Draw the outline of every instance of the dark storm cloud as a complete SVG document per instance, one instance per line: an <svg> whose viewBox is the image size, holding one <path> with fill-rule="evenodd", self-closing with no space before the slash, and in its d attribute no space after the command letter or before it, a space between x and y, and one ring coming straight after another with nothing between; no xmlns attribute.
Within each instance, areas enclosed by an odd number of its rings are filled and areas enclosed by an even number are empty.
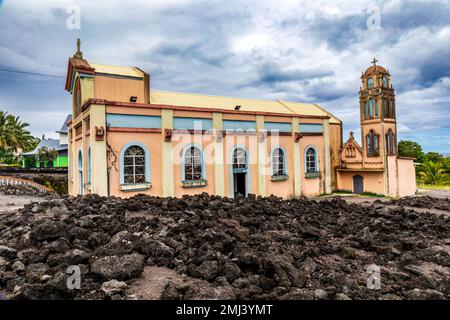
<svg viewBox="0 0 450 320"><path fill-rule="evenodd" d="M332 76L335 74L332 70L321 68L313 69L315 68L293 69L284 69L283 65L268 63L266 63L259 67L259 78L253 83L256 85L270 85L274 83L278 83L296 81L308 80Z"/></svg>
<svg viewBox="0 0 450 320"><path fill-rule="evenodd" d="M446 1L417 1L411 0L409 1L403 1L393 10L385 10L382 14L383 24L388 28L392 28L400 30L405 30L423 27L428 27L433 28L445 26L449 24L450 2Z"/></svg>

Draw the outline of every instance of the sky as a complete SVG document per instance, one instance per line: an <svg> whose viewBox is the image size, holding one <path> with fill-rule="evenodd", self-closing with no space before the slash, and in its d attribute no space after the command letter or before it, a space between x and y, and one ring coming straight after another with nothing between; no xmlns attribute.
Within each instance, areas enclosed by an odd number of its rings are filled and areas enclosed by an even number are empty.
<svg viewBox="0 0 450 320"><path fill-rule="evenodd" d="M198 1L184 0L129 0L125 1L87 0L0 0L0 109L17 115L30 124L30 131L37 136L57 137L56 133L71 110L71 96L64 89L68 58L76 51L76 38L81 38L81 50L88 61L108 64L139 67L151 75L151 89L253 98L288 100L319 103L344 122L344 140L350 130L360 136L358 92L361 84L360 77L375 56L390 72L396 95L399 140L414 140L421 144L424 150L450 153L450 0L425 1L421 0L366 1L354 0L277 1L259 0ZM10 72L4 69L51 75L47 76Z"/></svg>

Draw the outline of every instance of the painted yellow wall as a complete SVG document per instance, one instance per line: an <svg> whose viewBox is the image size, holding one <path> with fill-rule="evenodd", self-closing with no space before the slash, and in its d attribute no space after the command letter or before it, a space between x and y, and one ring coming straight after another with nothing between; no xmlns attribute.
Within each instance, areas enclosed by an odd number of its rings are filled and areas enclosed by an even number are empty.
<svg viewBox="0 0 450 320"><path fill-rule="evenodd" d="M129 102L131 96L137 96L137 103L145 103L145 92L144 81L140 80L121 78L116 78L96 75L95 80L95 98L103 99L122 102Z"/></svg>

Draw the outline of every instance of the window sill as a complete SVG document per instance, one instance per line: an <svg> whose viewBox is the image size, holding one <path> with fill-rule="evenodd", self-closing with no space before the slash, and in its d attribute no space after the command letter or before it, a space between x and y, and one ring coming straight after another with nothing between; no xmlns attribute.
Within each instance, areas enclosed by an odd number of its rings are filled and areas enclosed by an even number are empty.
<svg viewBox="0 0 450 320"><path fill-rule="evenodd" d="M153 184L149 183L138 183L136 184L124 184L120 185L120 190L123 191L133 191L146 190L151 188Z"/></svg>
<svg viewBox="0 0 450 320"><path fill-rule="evenodd" d="M274 174L271 178L271 181L274 182L279 182L288 180L289 176L287 175L278 175L274 176Z"/></svg>
<svg viewBox="0 0 450 320"><path fill-rule="evenodd" d="M319 172L312 172L308 173L305 173L305 178L308 179L316 179L321 177L321 173Z"/></svg>
<svg viewBox="0 0 450 320"><path fill-rule="evenodd" d="M191 188L202 187L207 185L207 180L203 179L201 180L186 180L182 181L182 187L185 188Z"/></svg>

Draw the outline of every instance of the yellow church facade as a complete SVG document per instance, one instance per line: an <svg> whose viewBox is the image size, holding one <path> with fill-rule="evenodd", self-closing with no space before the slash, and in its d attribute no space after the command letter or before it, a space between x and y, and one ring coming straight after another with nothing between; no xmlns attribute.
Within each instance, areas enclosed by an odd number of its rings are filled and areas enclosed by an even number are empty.
<svg viewBox="0 0 450 320"><path fill-rule="evenodd" d="M354 142L342 143L342 121L318 105L276 100L257 100L159 91L150 89L150 76L139 68L112 66L87 62L79 50L69 61L65 89L73 95L72 119L69 125L69 191L71 195L94 193L106 196L129 197L139 193L157 196L178 197L188 194L207 193L230 197L253 194L263 196L276 195L284 198L328 194L339 189L354 189L354 176L363 176L363 191L370 191L395 196L399 195L398 180L390 192L386 187L393 183L387 165L394 161L400 173L403 167L403 160L391 160L384 151L385 143L380 141L378 147L382 150L373 171L346 158L346 148L353 144L361 152L366 146L360 147ZM373 166L369 160L361 153L361 163ZM369 121L367 128L375 125L377 133L382 127ZM413 160L403 159L410 164Z"/></svg>

